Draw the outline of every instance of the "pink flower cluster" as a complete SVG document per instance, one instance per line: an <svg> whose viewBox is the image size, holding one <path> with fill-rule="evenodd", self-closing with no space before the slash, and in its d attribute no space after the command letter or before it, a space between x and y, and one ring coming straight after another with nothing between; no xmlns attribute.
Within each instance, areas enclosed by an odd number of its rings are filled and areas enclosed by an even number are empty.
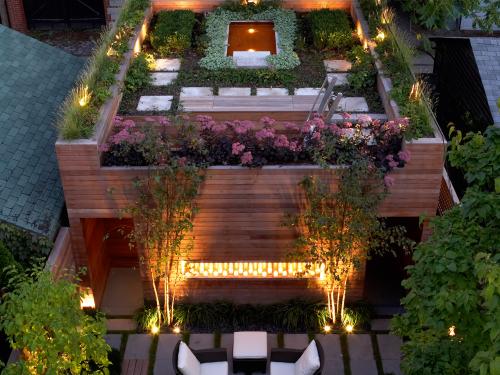
<svg viewBox="0 0 500 375"><path fill-rule="evenodd" d="M238 142L236 142L232 144L232 154L237 156L241 154L244 151L245 147L246 146Z"/></svg>

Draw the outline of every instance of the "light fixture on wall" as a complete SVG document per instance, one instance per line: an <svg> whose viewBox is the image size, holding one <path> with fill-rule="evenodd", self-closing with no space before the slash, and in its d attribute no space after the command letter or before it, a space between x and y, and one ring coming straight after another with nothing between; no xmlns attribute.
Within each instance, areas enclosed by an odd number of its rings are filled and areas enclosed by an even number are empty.
<svg viewBox="0 0 500 375"><path fill-rule="evenodd" d="M249 5L256 5L258 2L258 0L246 0L246 4Z"/></svg>
<svg viewBox="0 0 500 375"><path fill-rule="evenodd" d="M248 33L252 34L256 32L257 31L253 28L249 28L248 31Z"/></svg>
<svg viewBox="0 0 500 375"><path fill-rule="evenodd" d="M95 300L93 294L93 292L91 288L83 288L81 294L81 304L80 302L81 309L94 309L95 307Z"/></svg>

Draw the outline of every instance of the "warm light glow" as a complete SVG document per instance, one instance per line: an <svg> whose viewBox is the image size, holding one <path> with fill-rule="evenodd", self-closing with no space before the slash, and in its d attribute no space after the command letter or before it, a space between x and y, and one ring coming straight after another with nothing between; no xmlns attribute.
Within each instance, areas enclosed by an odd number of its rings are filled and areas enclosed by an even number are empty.
<svg viewBox="0 0 500 375"><path fill-rule="evenodd" d="M248 49L248 52L255 52L255 50L253 49Z"/></svg>
<svg viewBox="0 0 500 375"><path fill-rule="evenodd" d="M376 40L380 42L384 41L386 36L384 31L380 29L378 29L378 32L375 38Z"/></svg>
<svg viewBox="0 0 500 375"><path fill-rule="evenodd" d="M296 278L300 277L325 279L325 268L324 264L315 264L304 262L261 262L255 261L253 262L186 262L182 264L181 269L182 274L188 278Z"/></svg>
<svg viewBox="0 0 500 375"><path fill-rule="evenodd" d="M248 33L252 34L256 32L256 30L252 28L249 28L248 31Z"/></svg>
<svg viewBox="0 0 500 375"><path fill-rule="evenodd" d="M85 288L82 292L81 303L81 307L82 309L86 308L90 308L94 309L95 307L95 302L92 289L90 288Z"/></svg>
<svg viewBox="0 0 500 375"><path fill-rule="evenodd" d="M422 85L419 80L412 85L411 91L409 97L410 100L416 101L420 100L422 93Z"/></svg>
<svg viewBox="0 0 500 375"><path fill-rule="evenodd" d="M329 325L325 325L324 327L324 331L327 333L329 333L331 330L331 326Z"/></svg>
<svg viewBox="0 0 500 375"><path fill-rule="evenodd" d="M345 329L348 333L352 333L354 328L353 325L349 324L347 325L346 325Z"/></svg>
<svg viewBox="0 0 500 375"><path fill-rule="evenodd" d="M179 326L175 326L172 331L174 332L172 333L179 334L180 334L181 330Z"/></svg>
<svg viewBox="0 0 500 375"><path fill-rule="evenodd" d="M82 88L80 87L78 91L78 102L81 107L83 107L87 105L90 101L91 97L91 92L89 92L89 90L88 86L86 86Z"/></svg>
<svg viewBox="0 0 500 375"><path fill-rule="evenodd" d="M456 335L455 330L455 326L451 326L450 328L449 326L448 332L449 336L453 337L454 336Z"/></svg>
<svg viewBox="0 0 500 375"><path fill-rule="evenodd" d="M382 10L381 17L381 23L384 24L388 24L392 23L394 16L394 15L393 11L389 8L385 8Z"/></svg>
<svg viewBox="0 0 500 375"><path fill-rule="evenodd" d="M154 335L158 334L160 330L158 326L156 325L154 325L151 329L151 333Z"/></svg>

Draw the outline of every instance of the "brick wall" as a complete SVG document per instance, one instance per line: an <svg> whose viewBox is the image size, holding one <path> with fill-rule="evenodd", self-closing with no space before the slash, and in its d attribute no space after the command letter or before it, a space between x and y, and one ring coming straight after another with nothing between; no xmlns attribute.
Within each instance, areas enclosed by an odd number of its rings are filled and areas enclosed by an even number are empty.
<svg viewBox="0 0 500 375"><path fill-rule="evenodd" d="M6 2L10 23L10 27L15 30L21 32L26 33L28 30L26 18L23 4L23 0L7 0Z"/></svg>

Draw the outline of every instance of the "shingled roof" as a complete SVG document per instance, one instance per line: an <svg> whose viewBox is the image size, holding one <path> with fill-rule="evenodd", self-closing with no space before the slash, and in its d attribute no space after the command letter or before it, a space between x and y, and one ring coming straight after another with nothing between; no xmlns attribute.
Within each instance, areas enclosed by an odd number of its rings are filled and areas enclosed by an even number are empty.
<svg viewBox="0 0 500 375"><path fill-rule="evenodd" d="M63 193L59 178L54 145L57 135L55 121L58 109L74 83L84 63L84 59L76 57L13 30L0 25L0 117L0 221L4 221L37 234L52 238L57 231L60 214L64 203Z"/></svg>

